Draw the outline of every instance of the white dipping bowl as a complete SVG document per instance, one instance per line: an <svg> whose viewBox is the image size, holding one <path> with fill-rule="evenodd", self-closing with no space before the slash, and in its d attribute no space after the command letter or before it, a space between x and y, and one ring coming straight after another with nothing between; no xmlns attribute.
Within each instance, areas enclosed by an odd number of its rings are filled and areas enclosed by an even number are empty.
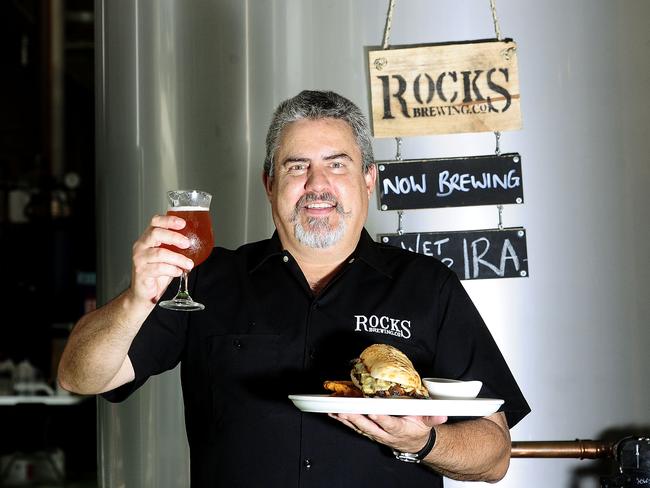
<svg viewBox="0 0 650 488"><path fill-rule="evenodd" d="M471 399L476 398L482 386L482 382L477 380L473 381L464 381L451 379L437 378L423 378L422 380L424 385L433 399Z"/></svg>

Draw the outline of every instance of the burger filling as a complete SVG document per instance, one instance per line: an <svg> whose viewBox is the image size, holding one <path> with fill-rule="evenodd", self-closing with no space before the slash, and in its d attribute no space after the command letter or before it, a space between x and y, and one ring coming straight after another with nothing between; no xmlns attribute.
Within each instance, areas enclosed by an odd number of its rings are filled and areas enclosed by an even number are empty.
<svg viewBox="0 0 650 488"><path fill-rule="evenodd" d="M425 397L417 393L414 388L409 388L393 382L372 377L361 360L357 360L353 366L352 375L356 381L357 385L361 388L363 395L369 397L396 397L403 396L423 398Z"/></svg>

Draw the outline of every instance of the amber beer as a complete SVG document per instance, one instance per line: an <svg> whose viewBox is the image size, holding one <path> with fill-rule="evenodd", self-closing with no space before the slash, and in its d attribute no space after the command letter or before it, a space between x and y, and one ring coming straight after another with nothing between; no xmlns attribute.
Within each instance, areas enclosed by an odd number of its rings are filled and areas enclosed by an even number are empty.
<svg viewBox="0 0 650 488"><path fill-rule="evenodd" d="M174 246L166 245L160 246L181 254L192 260L196 266L206 260L211 253L214 246L214 240L211 223L209 209L204 207L188 207L176 207L168 209L167 215L179 217L186 221L186 226L182 229L177 231L187 237L190 241L190 247L183 249Z"/></svg>
<svg viewBox="0 0 650 488"><path fill-rule="evenodd" d="M173 190L166 193L169 204L167 215L179 217L185 220L186 225L178 231L189 239L190 243L189 248L183 249L170 245L163 245L164 248L183 255L193 260L195 266L200 264L208 258L212 251L214 244L209 208L212 196L208 193L200 190ZM188 270L183 270L179 283L178 293L172 299L159 302L159 306L166 309L177 311L199 311L205 309L205 305L192 299L188 291Z"/></svg>

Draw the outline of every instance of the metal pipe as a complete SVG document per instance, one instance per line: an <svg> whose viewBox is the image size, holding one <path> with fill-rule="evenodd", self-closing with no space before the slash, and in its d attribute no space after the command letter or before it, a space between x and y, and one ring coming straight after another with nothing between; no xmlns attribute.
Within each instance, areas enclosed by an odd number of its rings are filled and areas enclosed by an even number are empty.
<svg viewBox="0 0 650 488"><path fill-rule="evenodd" d="M51 172L57 181L61 181L64 171L65 145L65 63L65 0L50 0L49 5L49 68L48 66L50 80L49 93L49 141L50 145L49 152Z"/></svg>
<svg viewBox="0 0 650 488"><path fill-rule="evenodd" d="M578 439L574 441L518 441L512 442L511 457L516 458L568 458L589 459L614 458L614 449L615 443L606 441L582 440Z"/></svg>

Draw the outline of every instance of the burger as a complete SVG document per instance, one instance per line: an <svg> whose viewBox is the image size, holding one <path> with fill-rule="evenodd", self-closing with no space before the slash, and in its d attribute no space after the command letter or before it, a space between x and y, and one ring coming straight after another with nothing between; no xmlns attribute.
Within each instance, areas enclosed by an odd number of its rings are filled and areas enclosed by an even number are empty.
<svg viewBox="0 0 650 488"><path fill-rule="evenodd" d="M412 363L406 355L394 347L384 344L374 344L365 349L358 358L353 361L353 367L350 374L353 385L361 391L364 397L378 397L387 398L398 397L429 398L429 395Z"/></svg>

